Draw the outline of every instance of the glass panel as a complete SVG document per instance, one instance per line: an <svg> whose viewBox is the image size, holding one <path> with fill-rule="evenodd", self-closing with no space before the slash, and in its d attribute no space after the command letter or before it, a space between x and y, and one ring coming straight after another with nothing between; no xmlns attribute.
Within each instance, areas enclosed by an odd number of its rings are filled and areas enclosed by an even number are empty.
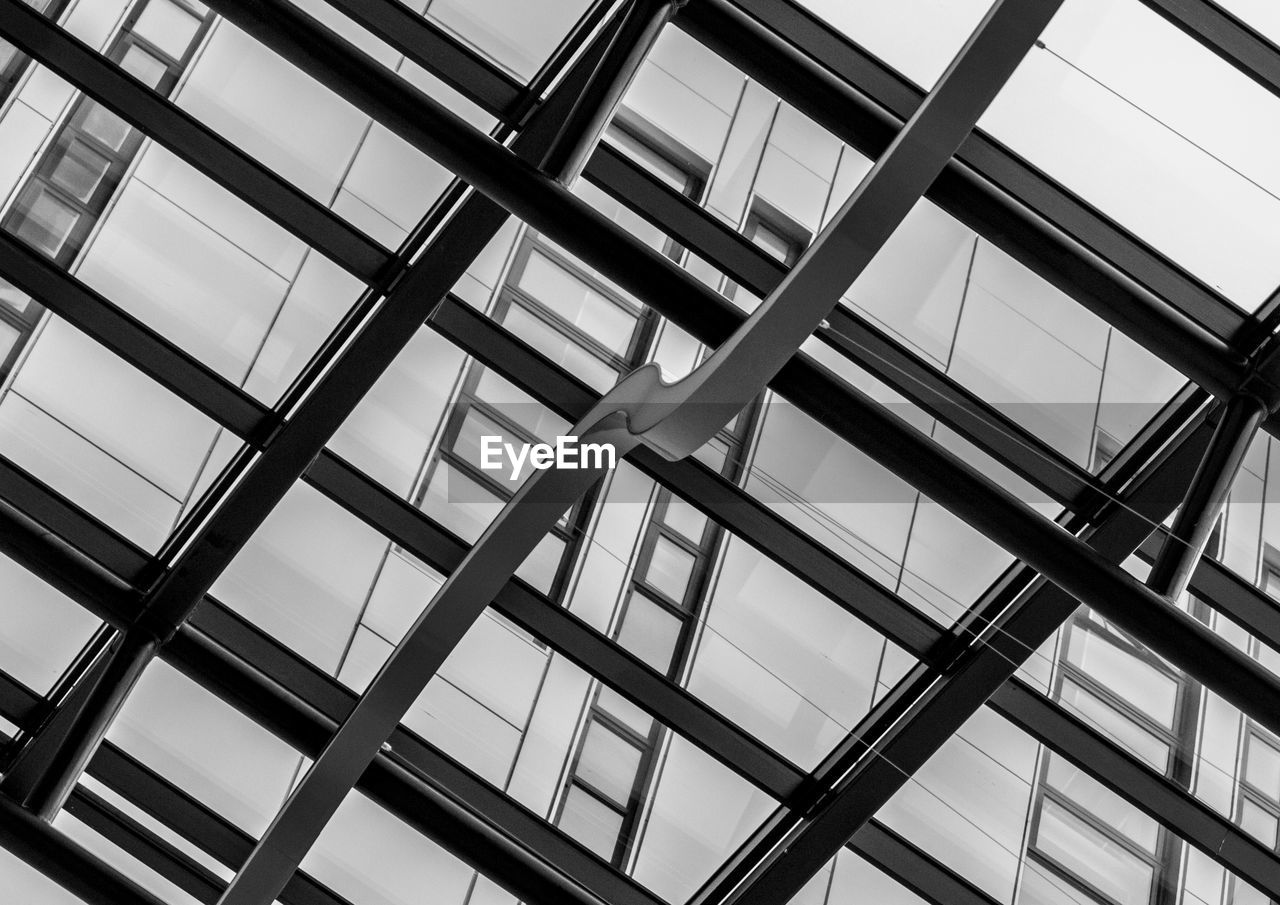
<svg viewBox="0 0 1280 905"><path fill-rule="evenodd" d="M618 643L659 672L666 673L670 666L672 656L682 628L682 620L638 592L633 592L630 596L622 626L618 634Z"/></svg>
<svg viewBox="0 0 1280 905"><path fill-rule="evenodd" d="M1122 905L1144 905L1149 899L1153 873L1152 867L1050 799L1045 799L1042 806L1036 844L1039 850L1050 856Z"/></svg>
<svg viewBox="0 0 1280 905"><path fill-rule="evenodd" d="M1250 736L1247 748L1245 776L1249 783L1268 797L1280 801L1280 751L1256 736Z"/></svg>
<svg viewBox="0 0 1280 905"><path fill-rule="evenodd" d="M424 891L429 890L430 901L442 905L462 905L475 872L422 834L358 792L351 792L345 799L301 863L301 869L348 901L362 905L419 905L424 899Z"/></svg>
<svg viewBox="0 0 1280 905"><path fill-rule="evenodd" d="M0 557L0 668L39 693L47 692L86 643L100 622L86 610L8 558Z"/></svg>
<svg viewBox="0 0 1280 905"><path fill-rule="evenodd" d="M1160 826L1155 820L1141 812L1080 770L1056 755L1049 755L1048 783L1107 825L1124 834L1154 855Z"/></svg>
<svg viewBox="0 0 1280 905"><path fill-rule="evenodd" d="M934 83L990 7L990 0L902 0L889 4L866 0L803 0L802 6L922 86L929 87Z"/></svg>
<svg viewBox="0 0 1280 905"><path fill-rule="evenodd" d="M1074 712L1086 722L1101 731L1112 740L1147 762L1162 775L1168 767L1169 745L1142 728L1077 684L1064 679L1060 695L1060 702L1069 710Z"/></svg>
<svg viewBox="0 0 1280 905"><path fill-rule="evenodd" d="M532 249L526 266L517 284L571 324L619 355L627 353L636 325L636 316L609 300L584 282L576 278L537 249Z"/></svg>
<svg viewBox="0 0 1280 905"><path fill-rule="evenodd" d="M566 797L558 825L565 833L574 838L605 860L611 860L623 822L623 816L580 787L571 786Z"/></svg>
<svg viewBox="0 0 1280 905"><path fill-rule="evenodd" d="M630 799L637 777L641 754L640 750L597 721L593 721L589 726L576 769L576 776L621 806L625 806Z"/></svg>
<svg viewBox="0 0 1280 905"><path fill-rule="evenodd" d="M56 257L78 221L80 214L76 209L42 187L37 189L35 195L24 200L19 206L22 218L16 234L50 257Z"/></svg>
<svg viewBox="0 0 1280 905"><path fill-rule="evenodd" d="M301 758L288 745L162 661L155 661L145 672L110 728L107 738L241 828L256 836L265 830L289 789Z"/></svg>
<svg viewBox="0 0 1280 905"><path fill-rule="evenodd" d="M618 381L618 371L519 305L512 305L503 318L504 325L536 350L602 394Z"/></svg>
<svg viewBox="0 0 1280 905"><path fill-rule="evenodd" d="M110 164L110 159L90 148L82 142L73 139L51 175L50 179L80 201L88 201L100 183Z"/></svg>
<svg viewBox="0 0 1280 905"><path fill-rule="evenodd" d="M677 545L666 537L659 535L656 540L645 576L645 580L649 585L665 594L676 603L683 603L696 560L695 556Z"/></svg>
<svg viewBox="0 0 1280 905"><path fill-rule="evenodd" d="M176 60L181 60L201 24L200 20L170 0L150 0L133 27L133 31L153 44Z"/></svg>
<svg viewBox="0 0 1280 905"><path fill-rule="evenodd" d="M524 80L528 80L551 54L562 38L587 9L588 0L430 0L425 15L444 25Z"/></svg>
<svg viewBox="0 0 1280 905"><path fill-rule="evenodd" d="M1165 725L1172 725L1177 697L1177 684L1175 680L1104 639L1095 632L1074 630L1070 634L1067 655L1068 660L1125 700L1135 705Z"/></svg>
<svg viewBox="0 0 1280 905"><path fill-rule="evenodd" d="M671 496L668 500L663 518L663 523L677 531L686 538L695 543L701 543L707 522L707 517L684 500Z"/></svg>
<svg viewBox="0 0 1280 905"><path fill-rule="evenodd" d="M1241 808L1240 824L1241 828L1264 844L1269 849L1274 849L1276 844L1277 828L1277 817L1247 799L1242 799Z"/></svg>

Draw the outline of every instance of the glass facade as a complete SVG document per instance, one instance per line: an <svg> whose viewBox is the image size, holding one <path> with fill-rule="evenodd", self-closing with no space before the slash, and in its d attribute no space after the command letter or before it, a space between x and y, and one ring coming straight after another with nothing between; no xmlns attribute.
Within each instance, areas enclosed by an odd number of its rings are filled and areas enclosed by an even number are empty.
<svg viewBox="0 0 1280 905"><path fill-rule="evenodd" d="M649 362L673 382L703 366L732 327L758 309L876 171L878 134L904 121L989 12L990 3L635 2L335 0L0 0L0 636L0 877L22 903L217 902L335 731L463 559L529 479L488 468L486 444L552 442L625 376ZM1145 582L1227 401L1241 391L1275 409L1276 264L1280 55L1266 3L1196 4L1230 20L1273 73L1270 85L1164 3L1067 1L997 95L957 158L903 219L783 373L684 461L638 452L573 501L443 663L303 858L281 903L484 905L542 901L717 905L745 902L1031 905L1251 905L1280 899L1280 718L1231 694L1228 670L1158 651L1106 609L1069 600L945 499L905 479L858 419L868 405L901 421L910 442L989 484ZM1269 419L1249 442L1189 587L1148 618L1214 639L1223 661L1280 683L1280 451ZM485 234L474 190L426 151L434 116L523 155L595 48L625 59L628 16L661 8L663 24L609 114L583 172L559 191L503 150L534 199ZM535 208L579 211L633 257L617 262ZM149 631L158 650L127 677L113 671L125 641ZM105 706L82 761L65 766L76 724ZM404 291L432 271L451 275L436 301ZM72 772L50 813L33 805L57 770ZM636 260L682 294L641 293Z"/></svg>

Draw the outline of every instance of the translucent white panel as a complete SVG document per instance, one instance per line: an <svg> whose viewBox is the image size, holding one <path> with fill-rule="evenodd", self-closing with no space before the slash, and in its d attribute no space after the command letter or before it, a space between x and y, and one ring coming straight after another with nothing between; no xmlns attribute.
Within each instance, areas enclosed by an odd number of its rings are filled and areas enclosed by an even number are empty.
<svg viewBox="0 0 1280 905"><path fill-rule="evenodd" d="M707 614L707 631L703 634L689 683L692 692L802 767L813 767L847 732L868 709L885 640L880 635L759 552L734 537L730 542Z"/></svg>
<svg viewBox="0 0 1280 905"><path fill-rule="evenodd" d="M63 672L101 623L97 618L52 587L7 558L0 557L0 668L39 693L45 693Z"/></svg>
<svg viewBox="0 0 1280 905"><path fill-rule="evenodd" d="M51 127L51 122L24 103L16 101L0 119L0 147L4 147L4 153L0 155L0 198L7 196L14 188L39 149Z"/></svg>
<svg viewBox="0 0 1280 905"><path fill-rule="evenodd" d="M727 113L734 114L746 78L738 69L678 28L665 28L646 58L648 63L659 67Z"/></svg>
<svg viewBox="0 0 1280 905"><path fill-rule="evenodd" d="M844 296L842 302L855 306L940 363L947 361L952 344L974 252L975 236L971 231L927 201L920 200Z"/></svg>
<svg viewBox="0 0 1280 905"><path fill-rule="evenodd" d="M962 46L991 5L990 0L896 0L892 4L876 0L803 0L801 5L861 46L922 86L931 87Z"/></svg>
<svg viewBox="0 0 1280 905"><path fill-rule="evenodd" d="M905 547L916 494L910 486L787 402L774 402L768 408L747 486L750 492L845 557L851 557L860 568L866 566L877 581L891 582L897 579L897 566Z"/></svg>
<svg viewBox="0 0 1280 905"><path fill-rule="evenodd" d="M1107 327L997 251L982 252L990 246L980 243L981 259L975 258L974 273L966 295L948 374L1076 462L1085 465L1091 453Z"/></svg>
<svg viewBox="0 0 1280 905"><path fill-rule="evenodd" d="M430 682L405 715L402 723L482 778L501 789L521 743L520 729L505 720L438 674ZM392 645L361 626L356 632L339 674L340 680L358 692L363 692L392 651Z"/></svg>
<svg viewBox="0 0 1280 905"><path fill-rule="evenodd" d="M1013 557L945 509L932 501L922 499L916 513L898 593L931 618L947 624L960 617L977 598L1012 561Z"/></svg>
<svg viewBox="0 0 1280 905"><path fill-rule="evenodd" d="M321 668L333 672L352 632L387 542L366 525L306 485L298 484L288 493L215 584L212 595Z"/></svg>
<svg viewBox="0 0 1280 905"><path fill-rule="evenodd" d="M256 836L265 830L286 795L300 758L288 745L159 659L150 665L109 730L108 738L152 769L244 830Z"/></svg>
<svg viewBox="0 0 1280 905"><path fill-rule="evenodd" d="M598 721L593 721L587 730L575 772L576 776L617 804L625 806L631 795L640 764L641 750Z"/></svg>
<svg viewBox="0 0 1280 905"><path fill-rule="evenodd" d="M926 905L926 900L914 894L851 851L844 849L837 856L828 900L829 905L851 905L858 902L876 903L876 905Z"/></svg>
<svg viewBox="0 0 1280 905"><path fill-rule="evenodd" d="M139 545L154 550L164 541L178 512L179 502L137 473L104 452L17 393L10 390L0 404L0 454L22 467Z"/></svg>
<svg viewBox="0 0 1280 905"><path fill-rule="evenodd" d="M412 229L451 180L451 173L376 122L370 128L343 182L344 188L406 230Z"/></svg>
<svg viewBox="0 0 1280 905"><path fill-rule="evenodd" d="M222 374L236 381L243 379L284 296L286 281L135 179L127 184L76 274L94 288Z"/></svg>
<svg viewBox="0 0 1280 905"><path fill-rule="evenodd" d="M154 894L168 905L200 905L200 900L190 895L147 865L65 811L61 811L54 819L53 825L56 830L64 834L144 889Z"/></svg>
<svg viewBox="0 0 1280 905"><path fill-rule="evenodd" d="M316 198L327 204L350 162L369 118L229 23L221 21L180 91L175 96L176 103L232 142Z"/></svg>
<svg viewBox="0 0 1280 905"><path fill-rule="evenodd" d="M154 483L175 499L184 499L214 438L216 427L211 420L62 320L51 319L34 343L14 382L16 390L93 444Z"/></svg>
<svg viewBox="0 0 1280 905"><path fill-rule="evenodd" d="M462 905L473 874L472 870L417 831L356 791L347 796L301 863L301 869L349 901L369 905L420 905L426 890L433 905Z"/></svg>
<svg viewBox="0 0 1280 905"><path fill-rule="evenodd" d="M648 823L633 873L634 877L669 902L684 902L771 812L776 803L685 740L673 738L659 778Z"/></svg>
<svg viewBox="0 0 1280 905"><path fill-rule="evenodd" d="M877 818L1002 902L1010 902L1022 843L1037 745L1028 737L988 709L982 707L877 814Z"/></svg>
<svg viewBox="0 0 1280 905"><path fill-rule="evenodd" d="M364 285L319 253L309 253L305 259L257 356L245 385L246 390L262 400L274 403L281 397L362 292Z"/></svg>
<svg viewBox="0 0 1280 905"><path fill-rule="evenodd" d="M729 128L730 115L657 65L645 65L638 73L624 98L625 107L653 125L660 133L674 138L708 164L717 159Z"/></svg>
<svg viewBox="0 0 1280 905"><path fill-rule="evenodd" d="M159 145L149 144L141 155L134 177L261 263L287 280L294 277L307 249L304 243L280 226L254 210L246 203Z"/></svg>

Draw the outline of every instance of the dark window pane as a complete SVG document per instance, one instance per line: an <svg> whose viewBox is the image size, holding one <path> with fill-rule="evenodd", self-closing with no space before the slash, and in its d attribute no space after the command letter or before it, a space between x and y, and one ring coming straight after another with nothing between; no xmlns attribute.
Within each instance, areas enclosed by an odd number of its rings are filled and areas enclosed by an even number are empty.
<svg viewBox="0 0 1280 905"><path fill-rule="evenodd" d="M110 160L105 156L90 148L82 142L73 140L64 153L50 177L51 181L81 201L88 201L101 182L110 165Z"/></svg>
<svg viewBox="0 0 1280 905"><path fill-rule="evenodd" d="M40 250L52 257L59 253L79 217L79 211L43 188L38 188L34 195L21 212L21 219L17 229L17 234Z"/></svg>

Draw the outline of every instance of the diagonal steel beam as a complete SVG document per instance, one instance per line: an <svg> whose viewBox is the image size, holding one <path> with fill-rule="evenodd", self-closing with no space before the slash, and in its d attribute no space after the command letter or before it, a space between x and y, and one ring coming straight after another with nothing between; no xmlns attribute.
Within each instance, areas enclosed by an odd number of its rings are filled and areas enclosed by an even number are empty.
<svg viewBox="0 0 1280 905"><path fill-rule="evenodd" d="M1242 394L1229 399L1206 452L1146 582L1155 592L1175 601L1181 596L1202 555L1249 448L1267 411L1266 405L1259 398Z"/></svg>
<svg viewBox="0 0 1280 905"><path fill-rule="evenodd" d="M0 844L88 905L166 905L161 900L85 849L5 797L0 796Z"/></svg>

